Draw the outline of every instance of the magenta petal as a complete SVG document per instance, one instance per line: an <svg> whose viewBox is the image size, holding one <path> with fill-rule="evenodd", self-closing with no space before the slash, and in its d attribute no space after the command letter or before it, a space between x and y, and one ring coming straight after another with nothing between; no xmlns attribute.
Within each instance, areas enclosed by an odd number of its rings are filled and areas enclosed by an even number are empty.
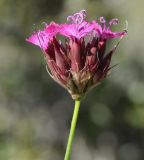
<svg viewBox="0 0 144 160"><path fill-rule="evenodd" d="M60 34L70 38L73 37L79 39L87 35L92 31L94 27L93 24L91 24L88 22L85 21L80 24L64 24L60 26L59 34L60 32Z"/></svg>
<svg viewBox="0 0 144 160"><path fill-rule="evenodd" d="M55 36L59 31L59 25L54 22L51 22L49 25L48 24L44 30L45 34L49 36L50 37Z"/></svg>
<svg viewBox="0 0 144 160"><path fill-rule="evenodd" d="M33 35L26 39L26 41L30 42L31 43L40 47L41 49L46 50L48 46L48 43L49 39L45 33L44 31L40 31L38 32L33 34Z"/></svg>
<svg viewBox="0 0 144 160"><path fill-rule="evenodd" d="M28 38L25 40L31 43L40 47L41 49L46 50L48 46L48 42L58 33L59 29L59 25L53 22L49 25L46 25L46 29L45 27L43 31L39 31L33 34Z"/></svg>
<svg viewBox="0 0 144 160"><path fill-rule="evenodd" d="M59 33L62 35L66 36L67 37L73 37L78 36L76 31L76 27L75 24L62 24L60 27Z"/></svg>
<svg viewBox="0 0 144 160"><path fill-rule="evenodd" d="M113 32L109 30L110 31L107 31L103 32L102 37L101 35L102 39L109 39L114 38L118 38L125 35L126 34L125 30L124 32Z"/></svg>
<svg viewBox="0 0 144 160"><path fill-rule="evenodd" d="M26 41L32 43L32 44L40 46L37 34L39 33L35 33L28 38L26 38Z"/></svg>

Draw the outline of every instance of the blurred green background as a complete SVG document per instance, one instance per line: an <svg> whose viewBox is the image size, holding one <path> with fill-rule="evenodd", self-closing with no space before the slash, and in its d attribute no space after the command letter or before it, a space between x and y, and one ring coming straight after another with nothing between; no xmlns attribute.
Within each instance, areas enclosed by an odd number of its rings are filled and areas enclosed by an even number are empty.
<svg viewBox="0 0 144 160"><path fill-rule="evenodd" d="M113 69L112 73L103 83L88 94L81 107L77 129L72 152L72 160L144 160L144 55L143 50L144 34L143 30L144 22L144 18L143 0L57 0L0 0L0 160L63 160L73 109L74 103L68 93L51 79L46 71L42 53L40 49L26 42L25 38L29 36L34 30L42 26L42 22L48 22L52 21L61 22L65 22L67 16L82 9L86 9L88 14L88 19L96 19L100 16L104 16L109 20L116 17L120 19L120 24L112 29L122 31L125 27L125 21L127 20L129 24L128 30L129 35L123 39L113 58L112 64L118 63L119 65Z"/></svg>

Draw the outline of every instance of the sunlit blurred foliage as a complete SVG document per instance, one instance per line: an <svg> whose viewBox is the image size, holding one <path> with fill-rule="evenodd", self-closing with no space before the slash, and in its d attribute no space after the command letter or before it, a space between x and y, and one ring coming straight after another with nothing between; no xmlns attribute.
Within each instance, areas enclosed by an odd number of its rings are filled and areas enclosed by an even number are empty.
<svg viewBox="0 0 144 160"><path fill-rule="evenodd" d="M144 23L143 19L144 13L143 7L144 3L142 0L133 1L119 0L51 0L0 0L0 160L59 160L63 159L64 151L66 144L73 108L73 102L66 91L51 80L46 71L45 64L41 50L36 47L25 42L25 38L29 36L34 31L41 27L43 22L49 23L51 21L64 22L67 16L82 9L87 9L89 19L96 19L100 16L105 16L108 20L115 17L119 18L120 22L119 26L113 27L113 30L121 30L126 28L126 19L129 25L128 28L128 36L124 38L118 48L112 63L119 65L112 69L112 73L103 83L88 94L82 104L74 144L72 155L72 160L144 160L144 155L143 151L144 147L144 52L144 47L143 43L144 39L143 30ZM109 44L108 48L114 44L117 40Z"/></svg>

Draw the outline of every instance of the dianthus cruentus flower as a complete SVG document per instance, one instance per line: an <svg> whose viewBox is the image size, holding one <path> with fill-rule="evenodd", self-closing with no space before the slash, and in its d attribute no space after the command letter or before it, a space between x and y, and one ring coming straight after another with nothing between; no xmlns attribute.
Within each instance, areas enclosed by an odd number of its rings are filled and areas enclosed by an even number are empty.
<svg viewBox="0 0 144 160"><path fill-rule="evenodd" d="M120 41L110 50L106 53L106 45L109 40L115 38L121 38L127 33L126 30L119 32L114 32L110 29L112 25L118 24L118 19L113 19L106 23L105 17L100 17L98 21L94 20L90 21L85 20L86 16L86 10L82 10L67 18L68 23L60 24L53 22L46 24L43 30L39 30L34 33L28 38L26 40L31 43L38 46L42 49L47 65L47 70L50 75L55 81L66 89L71 94L72 98L76 100L76 108L74 112L74 117L72 123L69 141L65 157L65 160L69 160L70 148L71 150L72 139L75 128L78 111L78 107L80 106L80 100L85 94L88 90L98 85L108 74L111 68L110 66L111 58L117 47ZM65 40L63 43L59 38L61 35Z"/></svg>
<svg viewBox="0 0 144 160"><path fill-rule="evenodd" d="M54 22L49 23L51 24L46 24L44 29L36 32L26 40L40 47L43 51L46 60L48 72L53 79L62 86L67 89L70 94L71 94L73 99L78 99L82 97L90 89L97 85L106 77L109 72L110 68L110 64L111 58L117 46L117 45L112 48L107 54L106 52L106 44L110 39L114 38L123 37L126 33L126 31L120 32L115 32L111 31L110 26L118 24L118 19L112 19L106 26L106 20L102 17L99 18L100 24L95 19L91 22L85 20L86 14L86 10L81 11L73 15L68 17L67 19L69 23L61 24L57 24ZM56 37L59 35L63 36L66 39L64 44Z"/></svg>

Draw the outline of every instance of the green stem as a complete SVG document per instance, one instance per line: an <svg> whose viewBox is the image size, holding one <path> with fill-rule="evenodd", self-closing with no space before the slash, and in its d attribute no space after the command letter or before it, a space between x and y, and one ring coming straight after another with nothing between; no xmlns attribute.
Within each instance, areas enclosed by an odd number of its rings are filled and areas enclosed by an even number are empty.
<svg viewBox="0 0 144 160"><path fill-rule="evenodd" d="M70 160L70 157L72 145L73 140L76 127L77 120L80 106L81 101L80 100L76 100L75 102L75 106L72 120L71 124L71 128L70 131L67 145L66 149L65 156L64 160Z"/></svg>

